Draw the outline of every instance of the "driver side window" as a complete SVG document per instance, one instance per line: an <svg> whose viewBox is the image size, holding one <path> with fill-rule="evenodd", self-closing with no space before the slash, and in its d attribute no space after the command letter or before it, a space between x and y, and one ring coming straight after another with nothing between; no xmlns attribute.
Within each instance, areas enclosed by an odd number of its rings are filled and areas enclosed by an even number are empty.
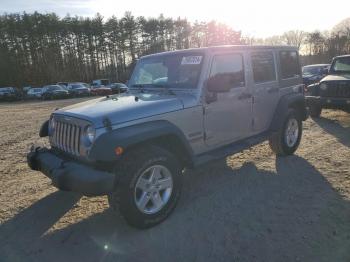
<svg viewBox="0 0 350 262"><path fill-rule="evenodd" d="M228 80L233 87L241 87L245 86L244 68L243 61L243 56L240 54L225 54L219 55L214 56L212 63L210 75L209 79L218 78L216 79L224 78L228 78Z"/></svg>

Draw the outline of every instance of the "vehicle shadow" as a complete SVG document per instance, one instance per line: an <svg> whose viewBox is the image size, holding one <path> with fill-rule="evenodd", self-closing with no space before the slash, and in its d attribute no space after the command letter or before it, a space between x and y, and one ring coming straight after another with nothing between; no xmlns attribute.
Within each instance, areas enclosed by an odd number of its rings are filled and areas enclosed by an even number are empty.
<svg viewBox="0 0 350 262"><path fill-rule="evenodd" d="M187 171L184 176L184 187L182 197L175 212L162 224L147 230L139 230L129 227L121 217L113 215L110 209L94 215L82 221L45 235L41 234L72 206L74 197L67 197L66 201L61 201L67 193L55 193L40 201L0 227L0 236L12 234L1 239L0 251L5 261L23 260L28 261L185 261L350 261L350 204L337 193L319 171L304 159L297 156L276 159L275 168L271 170L259 169L253 163L249 162L238 168L232 168L226 165L226 161L213 162L195 171ZM47 215L47 220L40 218L36 221L38 208L41 215Z"/></svg>
<svg viewBox="0 0 350 262"><path fill-rule="evenodd" d="M25 258L31 254L36 246L39 253L42 242L41 236L50 228L77 203L81 196L74 193L57 191L38 201L17 215L12 219L6 222L0 226L0 261L29 261Z"/></svg>
<svg viewBox="0 0 350 262"><path fill-rule="evenodd" d="M336 137L339 142L348 147L350 147L350 127L345 127L340 124L339 121L327 118L321 117L319 118L314 118L313 120L323 129L328 133Z"/></svg>

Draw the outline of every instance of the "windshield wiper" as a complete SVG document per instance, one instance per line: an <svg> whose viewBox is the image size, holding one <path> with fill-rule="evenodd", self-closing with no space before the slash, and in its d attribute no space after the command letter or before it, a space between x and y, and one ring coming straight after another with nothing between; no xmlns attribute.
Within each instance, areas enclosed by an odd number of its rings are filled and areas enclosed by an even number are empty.
<svg viewBox="0 0 350 262"><path fill-rule="evenodd" d="M169 85L161 84L134 84L130 87L137 87L141 88L141 92L144 92L144 87L148 86L160 88L166 89L170 94L175 95L175 93L171 90Z"/></svg>
<svg viewBox="0 0 350 262"><path fill-rule="evenodd" d="M144 89L145 85L143 84L133 84L131 87L141 88L140 92L141 91L143 93L144 93Z"/></svg>
<svg viewBox="0 0 350 262"><path fill-rule="evenodd" d="M174 90L171 90L169 85L163 84L152 84L152 86L153 86L165 89L169 92L169 94L175 95L176 94L172 91Z"/></svg>

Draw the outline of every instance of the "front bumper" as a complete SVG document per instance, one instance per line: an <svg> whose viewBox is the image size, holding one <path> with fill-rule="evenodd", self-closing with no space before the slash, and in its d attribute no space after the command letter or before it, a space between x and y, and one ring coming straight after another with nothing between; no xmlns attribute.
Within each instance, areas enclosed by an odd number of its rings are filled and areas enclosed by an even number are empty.
<svg viewBox="0 0 350 262"><path fill-rule="evenodd" d="M32 147L27 156L27 160L29 167L33 170L41 171L41 172L52 180L52 184L59 189L66 191L71 191L81 193L88 196L104 195L113 191L115 183L115 178L114 174L108 172L97 170L89 166L73 161L66 160L52 152L52 151L46 148Z"/></svg>
<svg viewBox="0 0 350 262"><path fill-rule="evenodd" d="M337 107L341 108L350 107L350 98L339 98L329 97L311 96L305 96L307 106L310 106L315 105L327 108L328 107Z"/></svg>

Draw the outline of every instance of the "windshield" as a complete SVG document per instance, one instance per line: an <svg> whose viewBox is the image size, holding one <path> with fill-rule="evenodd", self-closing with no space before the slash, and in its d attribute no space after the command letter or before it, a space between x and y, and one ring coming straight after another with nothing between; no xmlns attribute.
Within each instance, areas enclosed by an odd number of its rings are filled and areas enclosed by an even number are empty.
<svg viewBox="0 0 350 262"><path fill-rule="evenodd" d="M85 86L81 84L75 84L71 85L71 88L74 89L81 88L85 88Z"/></svg>
<svg viewBox="0 0 350 262"><path fill-rule="evenodd" d="M200 73L204 55L201 53L196 52L194 53L168 54L146 58L139 61L136 67L129 82L129 87L157 87L157 86L161 87L165 86L173 88L196 88Z"/></svg>
<svg viewBox="0 0 350 262"><path fill-rule="evenodd" d="M27 92L32 93L41 93L42 90L39 88L32 88Z"/></svg>
<svg viewBox="0 0 350 262"><path fill-rule="evenodd" d="M302 70L302 74L305 75L318 75L323 73L323 72L326 68L321 67L317 66L317 67L315 66L313 67L303 67Z"/></svg>
<svg viewBox="0 0 350 262"><path fill-rule="evenodd" d="M50 91L63 90L64 90L61 86L55 85L51 85L53 86L46 86L46 89Z"/></svg>
<svg viewBox="0 0 350 262"><path fill-rule="evenodd" d="M93 86L106 85L104 86L109 85L110 81L107 79L102 79L98 80L94 80L92 84Z"/></svg>
<svg viewBox="0 0 350 262"><path fill-rule="evenodd" d="M350 56L346 57L342 57L335 59L331 67L331 72L338 73L350 73Z"/></svg>

